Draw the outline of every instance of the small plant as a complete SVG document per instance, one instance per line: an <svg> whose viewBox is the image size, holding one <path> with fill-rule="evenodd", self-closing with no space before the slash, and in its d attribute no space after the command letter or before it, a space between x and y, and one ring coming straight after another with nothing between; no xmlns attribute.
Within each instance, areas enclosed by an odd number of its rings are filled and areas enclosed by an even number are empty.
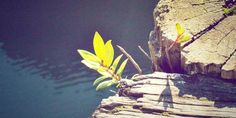
<svg viewBox="0 0 236 118"><path fill-rule="evenodd" d="M93 45L95 53L95 54L92 53L88 51L80 49L77 50L83 59L81 62L85 65L91 69L95 70L102 75L94 81L93 85L96 86L97 84L96 90L104 89L105 88L115 84L118 84L122 77L122 73L125 67L128 60L129 59L124 60L121 64L119 68L117 69L118 64L123 55L122 54L120 55L113 61L114 57L114 49L110 40L105 43L104 42L102 38L98 32L95 32L95 33L93 41ZM111 80L105 80L109 78L111 78Z"/></svg>
<svg viewBox="0 0 236 118"><path fill-rule="evenodd" d="M231 15L235 14L236 12L236 1L234 0L224 0L225 5L224 3L223 7L224 15L228 16Z"/></svg>
<svg viewBox="0 0 236 118"><path fill-rule="evenodd" d="M224 14L227 15L231 15L236 13L236 5L231 6L233 7L227 8L223 8Z"/></svg>
<svg viewBox="0 0 236 118"><path fill-rule="evenodd" d="M188 41L191 37L192 36L188 33L184 31L186 30L178 23L176 23L176 30L178 35L177 36L176 42L178 43L182 43Z"/></svg>
<svg viewBox="0 0 236 118"><path fill-rule="evenodd" d="M187 41L191 38L191 34L190 34L184 31L186 30L179 24L181 23L176 23L177 38L176 39L173 43L169 48L170 50L174 45L174 44L178 43L179 44L183 43Z"/></svg>
<svg viewBox="0 0 236 118"><path fill-rule="evenodd" d="M169 47L165 49L165 51L167 59L168 64L172 72L174 71L173 66L171 62L170 56L169 53L171 48L176 44L180 44L189 40L190 40L191 36L192 35L184 31L186 30L178 23L176 23L177 38L175 40ZM181 50L181 49L182 48L178 49Z"/></svg>

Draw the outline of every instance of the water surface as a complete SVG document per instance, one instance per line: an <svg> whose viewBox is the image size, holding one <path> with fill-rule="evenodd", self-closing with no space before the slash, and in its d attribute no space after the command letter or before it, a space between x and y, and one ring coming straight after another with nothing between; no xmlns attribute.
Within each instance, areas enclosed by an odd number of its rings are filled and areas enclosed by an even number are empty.
<svg viewBox="0 0 236 118"><path fill-rule="evenodd" d="M114 44L118 44L124 47L134 57L144 70L145 72L149 71L150 62L143 55L136 46L140 45L147 50L147 43L149 32L153 27L152 11L157 1L153 0L145 1L147 0L99 0L95 1L91 0L53 0L49 1L33 0L6 0L0 2L0 70L0 118L72 118L76 117L83 118L89 117L103 98L113 94L107 89L103 91L96 92L92 84L93 80L100 76L95 72L90 70L80 63L81 58L78 55L76 51L78 48L92 51L92 39L95 31L99 32L105 40L112 39ZM130 63L125 71L125 75L131 75L137 73ZM116 55L121 54L116 48ZM116 88L109 88L114 90Z"/></svg>

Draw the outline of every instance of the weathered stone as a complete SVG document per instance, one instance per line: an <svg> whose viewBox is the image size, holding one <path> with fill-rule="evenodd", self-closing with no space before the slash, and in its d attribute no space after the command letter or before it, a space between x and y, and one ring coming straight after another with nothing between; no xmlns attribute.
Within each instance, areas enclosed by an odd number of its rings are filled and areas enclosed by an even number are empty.
<svg viewBox="0 0 236 118"><path fill-rule="evenodd" d="M157 48L161 51L156 51L161 57L157 58L158 62L162 68L168 66L168 61L166 54L163 50L169 47L172 42L176 39L177 35L175 25L178 21L184 28L185 26L186 31L192 34L194 40L189 42L189 44L184 47L182 52L176 51L179 49L178 47L169 52L170 61L172 65L174 70L182 70L182 69L189 74L199 74L197 73L219 76L223 78L231 79L235 79L235 72L236 68L235 63L235 59L232 55L235 53L236 47L236 15L225 17L223 14L222 5L224 5L224 0L160 0L159 4L158 4L154 10L155 27L156 39L159 43L159 47ZM181 69L178 67L181 62ZM179 71L172 71L177 72Z"/></svg>
<svg viewBox="0 0 236 118"><path fill-rule="evenodd" d="M168 117L180 118L183 117L187 118L210 117L236 117L236 86L230 83L227 83L222 80L212 78L203 76L190 77L185 75L164 73L160 72L155 72L155 73L144 75L140 75L133 78L133 80L128 80L129 85L125 86L125 88L120 88L122 93L118 93L127 96L119 96L117 95L106 98L108 99L103 99L101 103L93 115L94 118L108 118L112 117L121 118L143 118L148 117L152 118L161 117L165 118ZM136 94L143 94L140 96L136 96Z"/></svg>
<svg viewBox="0 0 236 118"><path fill-rule="evenodd" d="M206 74L220 74L222 71L222 66L228 71L232 71L236 68L235 66L231 66L231 68L226 68L228 67L223 65L228 62L226 61L231 61L230 56L235 52L236 48L236 30L235 30L230 26L226 26L222 28L230 29L231 27L231 30L225 30L224 32L219 29L213 29L203 35L198 39L184 49L184 50L188 52L189 53L182 53L183 57L183 66L186 71L191 74L199 73ZM218 24L220 25L225 24L229 24L233 21L227 20L233 17L228 17L220 23ZM221 74L223 78L232 78L230 79L235 78L232 74L228 74L227 77L225 71L224 74ZM236 21L236 16L235 19Z"/></svg>
<svg viewBox="0 0 236 118"><path fill-rule="evenodd" d="M236 78L236 53L233 53L235 54L231 56L229 60L230 61L227 61L225 65L222 67L222 71L221 75L222 77L227 79Z"/></svg>

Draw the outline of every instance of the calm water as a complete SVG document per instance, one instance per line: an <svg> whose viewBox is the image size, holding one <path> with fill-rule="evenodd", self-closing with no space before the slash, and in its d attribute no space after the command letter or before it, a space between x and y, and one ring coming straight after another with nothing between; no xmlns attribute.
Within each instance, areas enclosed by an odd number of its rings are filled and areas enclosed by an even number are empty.
<svg viewBox="0 0 236 118"><path fill-rule="evenodd" d="M149 71L150 62L143 55L136 46L140 45L147 50L147 43L149 32L153 27L153 23L152 12L158 0L96 0L53 0L49 1L35 0L2 0L0 3L0 91L0 117L5 118L85 118L90 116L102 99L113 94L107 89L103 91L96 92L92 84L93 80L98 77L97 73L88 69L80 63L81 58L77 54L76 49L78 48L92 51L92 40L95 30L99 32L105 40L109 39L113 39L113 44L118 44L124 47L134 57L144 70L145 72ZM130 62L125 71L126 75L131 75L136 73ZM116 56L120 52L116 49ZM109 88L114 90L116 88Z"/></svg>

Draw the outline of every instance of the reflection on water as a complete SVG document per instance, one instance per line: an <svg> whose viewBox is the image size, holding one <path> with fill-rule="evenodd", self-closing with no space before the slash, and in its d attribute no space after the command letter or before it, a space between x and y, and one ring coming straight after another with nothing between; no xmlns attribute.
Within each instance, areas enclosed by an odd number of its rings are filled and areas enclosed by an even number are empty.
<svg viewBox="0 0 236 118"><path fill-rule="evenodd" d="M138 0L121 0L117 1L113 0L101 0L97 1L79 0L70 0L64 1L56 0L52 2L38 1L26 1L23 2L19 1L5 1L0 3L0 13L1 17L0 22L0 88L1 95L0 106L0 117L37 117L50 118L55 117L59 118L76 117L88 117L95 109L101 99L113 94L106 90L98 92L97 93L92 85L93 80L98 77L97 73L87 68L80 63L81 58L77 55L76 48L86 49L92 51L92 39L95 31L99 31L102 36L106 40L112 38L114 44L118 44L124 47L140 64L146 73L149 69L149 61L138 50L137 46L140 45L147 49L147 41L149 32L153 26L152 11L157 0L150 1ZM123 74L130 76L136 72L130 64ZM117 56L119 51L115 50Z"/></svg>

